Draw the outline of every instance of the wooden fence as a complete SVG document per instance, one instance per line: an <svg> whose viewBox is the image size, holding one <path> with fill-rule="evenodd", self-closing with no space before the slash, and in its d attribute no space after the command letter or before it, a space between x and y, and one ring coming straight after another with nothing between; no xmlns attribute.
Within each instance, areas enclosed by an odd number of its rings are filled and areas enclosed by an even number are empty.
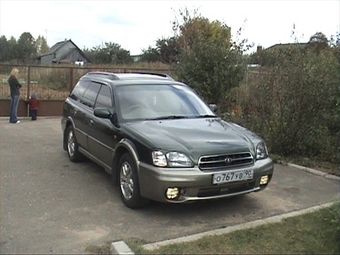
<svg viewBox="0 0 340 255"><path fill-rule="evenodd" d="M62 106L64 101L77 82L79 78L89 71L107 71L119 73L142 71L165 73L171 76L174 73L169 69L156 69L134 68L99 66L39 66L17 65L12 65L0 64L0 116L9 116L10 100L10 92L7 80L10 72L15 67L19 69L18 79L22 86L20 90L20 100L18 108L18 116L28 116L27 106L25 101L34 91L40 101L39 116L62 116Z"/></svg>

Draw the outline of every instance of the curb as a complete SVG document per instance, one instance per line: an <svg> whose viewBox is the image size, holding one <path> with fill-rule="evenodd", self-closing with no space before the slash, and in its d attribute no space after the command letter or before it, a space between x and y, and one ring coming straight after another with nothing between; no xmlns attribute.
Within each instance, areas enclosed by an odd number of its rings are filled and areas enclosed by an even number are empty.
<svg viewBox="0 0 340 255"><path fill-rule="evenodd" d="M340 181L340 177L334 175L328 174L324 172L310 168L294 164L288 163L287 165L291 167L293 167L304 171L310 173L321 176L326 178Z"/></svg>
<svg viewBox="0 0 340 255"><path fill-rule="evenodd" d="M308 213L314 212L332 206L335 202L328 203L296 211L291 212L280 215L274 216L264 219L258 220L220 229L213 230L192 235L158 242L146 244L142 246L143 249L151 251L159 248L163 246L171 244L175 244L194 241L202 238L208 236L227 234L234 231L252 228L266 224L271 223L278 223L284 219L297 216ZM111 243L111 248L110 250L112 255L117 254L121 255L125 254L134 255L135 253L131 251L127 244L123 241ZM293 167L300 170L326 178L340 181L340 177L332 175L310 168L289 163L288 164L289 167Z"/></svg>
<svg viewBox="0 0 340 255"><path fill-rule="evenodd" d="M227 234L238 230L242 230L252 228L270 223L278 223L284 219L297 216L308 213L314 212L324 208L327 208L333 205L336 202L328 203L312 207L298 211L295 211L280 215L267 218L233 226L224 228L225 229L219 229L205 232L184 237L182 237L170 240L167 240L159 242L147 244L142 246L145 249L150 251L161 247L167 245L171 244L175 244L194 241L202 238L208 236Z"/></svg>
<svg viewBox="0 0 340 255"><path fill-rule="evenodd" d="M111 245L110 250L111 254L119 254L124 255L122 254L130 255L134 255L135 253L131 251L131 250L124 241L118 241L111 243Z"/></svg>

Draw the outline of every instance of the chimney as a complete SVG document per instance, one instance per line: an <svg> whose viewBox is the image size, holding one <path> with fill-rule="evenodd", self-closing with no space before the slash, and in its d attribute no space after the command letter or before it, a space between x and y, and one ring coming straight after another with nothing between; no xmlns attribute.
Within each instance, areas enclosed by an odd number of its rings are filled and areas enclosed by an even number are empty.
<svg viewBox="0 0 340 255"><path fill-rule="evenodd" d="M263 46L257 46L257 50L256 53L259 54L261 53L263 48L261 47Z"/></svg>

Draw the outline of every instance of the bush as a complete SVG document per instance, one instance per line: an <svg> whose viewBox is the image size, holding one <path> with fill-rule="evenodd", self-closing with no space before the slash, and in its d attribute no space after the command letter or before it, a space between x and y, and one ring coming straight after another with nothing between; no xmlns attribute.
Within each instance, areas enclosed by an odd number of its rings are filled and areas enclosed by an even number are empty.
<svg viewBox="0 0 340 255"><path fill-rule="evenodd" d="M238 100L243 112L243 118L239 120L245 126L262 135L266 140L271 152L285 156L296 156L317 157L322 160L336 161L336 143L339 130L339 114L337 101L339 97L339 64L332 48L327 48L317 53L307 49L302 50L288 49L275 53L276 62L265 70L257 73L251 84L244 85L233 91L235 95L243 95Z"/></svg>

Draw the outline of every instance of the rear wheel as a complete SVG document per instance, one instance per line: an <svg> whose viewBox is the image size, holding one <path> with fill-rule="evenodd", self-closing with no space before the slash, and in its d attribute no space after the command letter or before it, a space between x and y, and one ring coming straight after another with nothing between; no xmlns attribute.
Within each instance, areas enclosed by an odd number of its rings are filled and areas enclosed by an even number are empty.
<svg viewBox="0 0 340 255"><path fill-rule="evenodd" d="M135 163L130 154L126 153L121 157L119 165L119 185L121 198L124 204L128 207L133 209L143 207L149 204L149 199L143 198L140 194L138 179L136 167Z"/></svg>
<svg viewBox="0 0 340 255"><path fill-rule="evenodd" d="M66 133L67 151L69 158L72 162L78 162L82 160L83 160L84 156L79 152L78 147L79 147L74 133L73 127L71 125L67 128Z"/></svg>

